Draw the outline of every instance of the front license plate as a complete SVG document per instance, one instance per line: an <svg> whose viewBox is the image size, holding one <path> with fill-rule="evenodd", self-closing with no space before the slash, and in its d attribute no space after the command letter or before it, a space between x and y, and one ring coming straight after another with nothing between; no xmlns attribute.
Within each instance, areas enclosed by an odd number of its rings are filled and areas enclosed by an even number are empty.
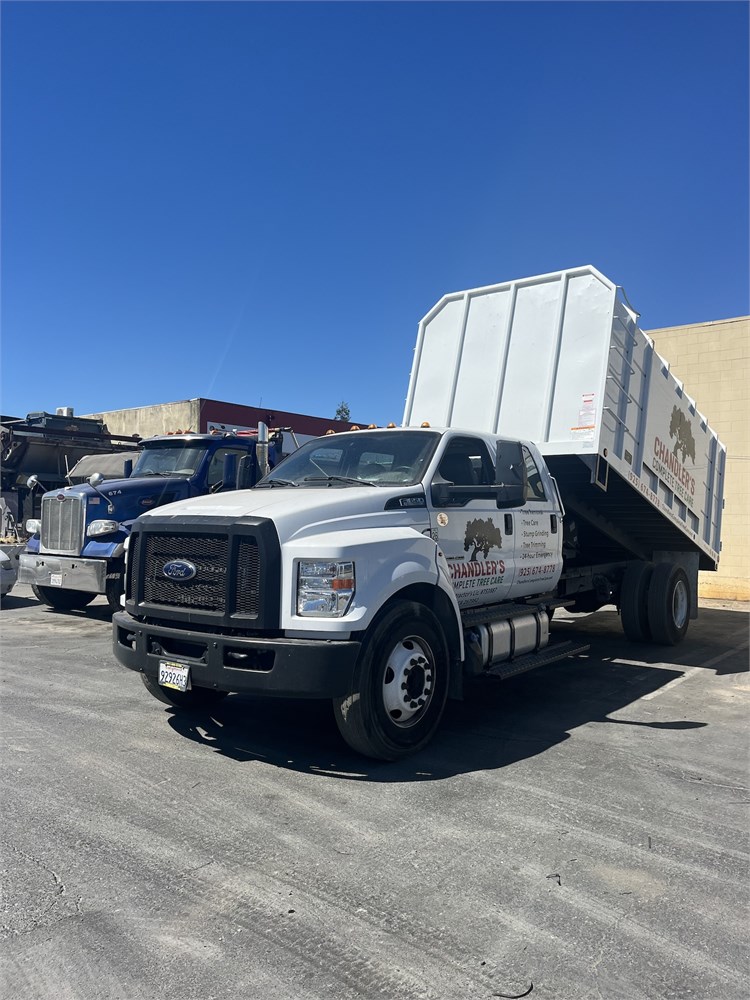
<svg viewBox="0 0 750 1000"><path fill-rule="evenodd" d="M62 587L63 579L62 574L58 574L52 573L50 576L50 585L57 587Z"/></svg>
<svg viewBox="0 0 750 1000"><path fill-rule="evenodd" d="M181 664L175 662L163 660L159 662L159 671L158 682L162 686L184 692L188 690L190 686L190 668Z"/></svg>

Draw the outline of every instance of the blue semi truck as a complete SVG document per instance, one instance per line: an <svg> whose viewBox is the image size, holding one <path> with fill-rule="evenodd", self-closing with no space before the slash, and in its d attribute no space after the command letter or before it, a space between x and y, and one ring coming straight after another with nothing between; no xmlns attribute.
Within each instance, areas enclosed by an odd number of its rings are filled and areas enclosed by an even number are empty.
<svg viewBox="0 0 750 1000"><path fill-rule="evenodd" d="M139 453L125 463L124 478L106 480L100 472L89 476L86 484L50 490L41 497L41 518L26 521L26 530L31 536L20 558L19 582L29 584L37 598L50 607L63 611L85 608L97 595L105 595L112 610L119 608L123 589L125 548L133 521L142 513L173 502L207 494L252 487L275 464L282 435L269 435L267 426L260 424L257 433L175 434L143 440ZM27 483L31 489L43 484L33 475Z"/></svg>

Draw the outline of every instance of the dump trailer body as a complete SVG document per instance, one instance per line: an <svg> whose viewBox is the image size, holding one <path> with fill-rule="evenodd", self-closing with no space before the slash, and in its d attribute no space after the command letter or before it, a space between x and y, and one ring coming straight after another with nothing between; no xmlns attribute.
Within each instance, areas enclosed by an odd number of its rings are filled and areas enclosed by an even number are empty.
<svg viewBox="0 0 750 1000"><path fill-rule="evenodd" d="M700 569L716 569L719 556L726 450L647 335L638 327L638 315L617 285L590 265L445 295L420 322L403 422L405 426L432 425L467 428L535 440L558 481L566 507L599 528L600 534L622 555L652 560L660 550L698 554Z"/></svg>

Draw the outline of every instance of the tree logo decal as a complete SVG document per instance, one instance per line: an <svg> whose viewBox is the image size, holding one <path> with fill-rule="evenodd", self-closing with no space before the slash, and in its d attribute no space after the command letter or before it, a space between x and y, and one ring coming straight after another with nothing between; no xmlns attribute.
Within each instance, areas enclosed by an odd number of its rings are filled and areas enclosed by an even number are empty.
<svg viewBox="0 0 750 1000"><path fill-rule="evenodd" d="M481 550L485 559L492 547L502 548L502 534L489 517L485 520L477 519L467 522L464 543L464 551L468 551L473 545L473 551L469 561L478 561L478 554Z"/></svg>
<svg viewBox="0 0 750 1000"><path fill-rule="evenodd" d="M683 465L688 454L695 465L695 443L690 422L676 404L673 408L669 430L669 438L675 438L673 453L676 457L677 452L681 452Z"/></svg>

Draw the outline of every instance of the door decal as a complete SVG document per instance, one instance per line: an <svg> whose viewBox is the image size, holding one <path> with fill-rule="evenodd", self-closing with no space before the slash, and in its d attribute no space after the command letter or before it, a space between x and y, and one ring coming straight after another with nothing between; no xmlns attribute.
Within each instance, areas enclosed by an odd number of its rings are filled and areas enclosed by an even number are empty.
<svg viewBox="0 0 750 1000"><path fill-rule="evenodd" d="M498 529L490 517L485 520L477 519L467 522L464 543L464 551L468 551L471 546L475 547L469 560L473 562L477 561L477 555L480 549L486 559L492 547L502 548L502 535L499 528Z"/></svg>
<svg viewBox="0 0 750 1000"><path fill-rule="evenodd" d="M498 586L503 583L506 568L504 558L489 558L493 549L501 550L503 539L500 529L491 518L475 518L466 520L463 541L463 551L471 554L467 557L458 555L447 557L452 581L460 605L473 604L481 598L495 596Z"/></svg>

